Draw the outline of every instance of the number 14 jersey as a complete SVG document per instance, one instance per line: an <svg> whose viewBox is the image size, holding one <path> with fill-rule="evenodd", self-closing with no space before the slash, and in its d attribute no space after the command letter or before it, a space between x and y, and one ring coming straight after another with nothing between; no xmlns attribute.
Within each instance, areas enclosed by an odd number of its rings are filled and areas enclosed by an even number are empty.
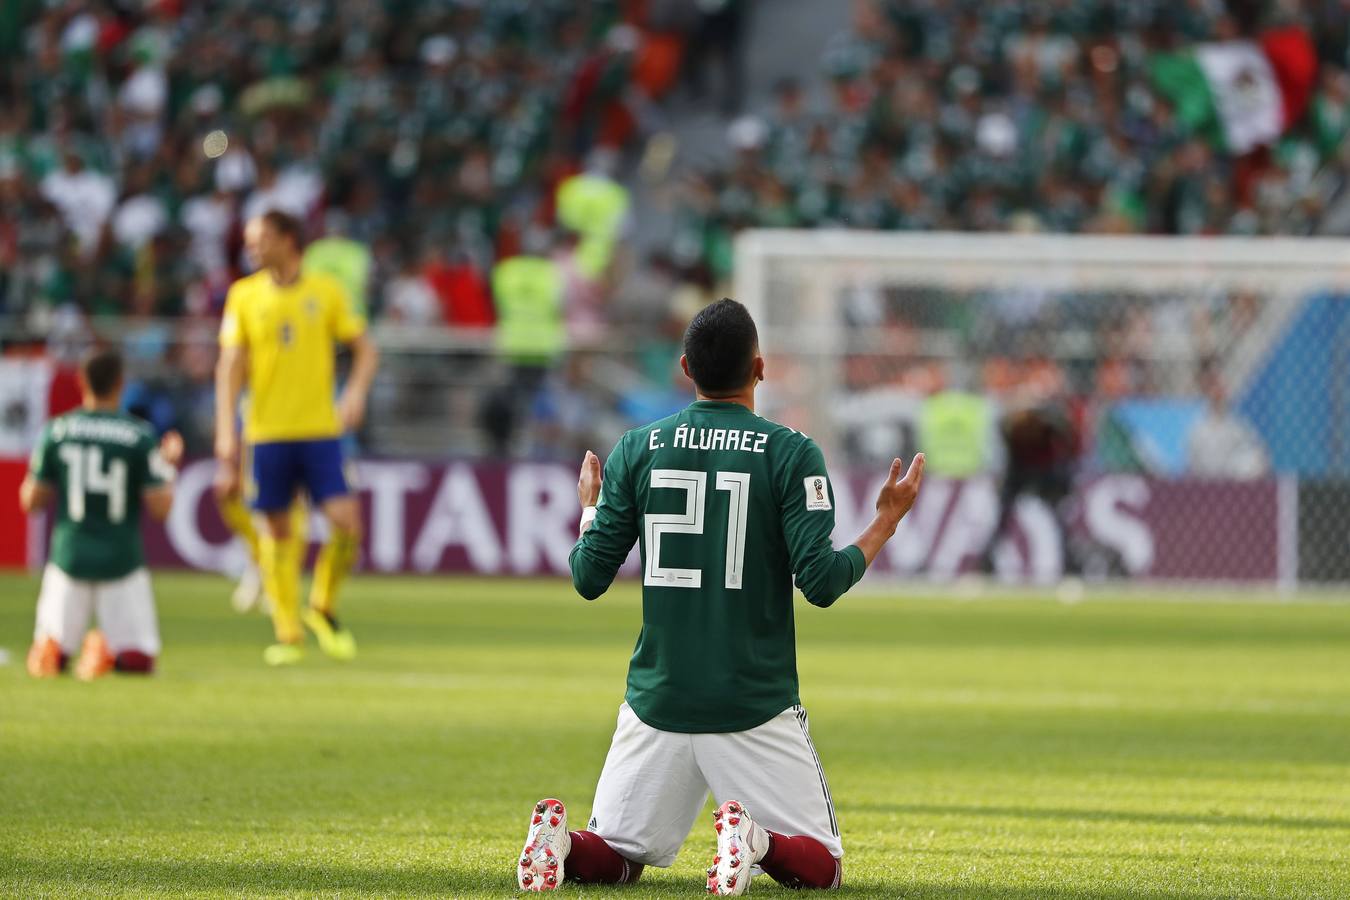
<svg viewBox="0 0 1350 900"><path fill-rule="evenodd" d="M50 485L57 491L56 516L51 538L50 561L71 577L81 580L96 581L120 579L143 565L140 517L143 490L171 480L172 470L160 456L151 428L140 419L114 412L76 411L50 421L32 455L29 469L34 478Z"/></svg>
<svg viewBox="0 0 1350 900"><path fill-rule="evenodd" d="M641 548L644 622L629 667L626 700L641 720L660 730L695 733L743 731L761 724L799 702L793 611L793 580L811 604L828 607L862 577L866 565L859 547L833 550L834 498L821 451L808 437L760 417L738 403L699 400L676 415L627 433L608 456L595 521L574 547L570 560L575 587L590 600L606 591L636 540Z"/></svg>

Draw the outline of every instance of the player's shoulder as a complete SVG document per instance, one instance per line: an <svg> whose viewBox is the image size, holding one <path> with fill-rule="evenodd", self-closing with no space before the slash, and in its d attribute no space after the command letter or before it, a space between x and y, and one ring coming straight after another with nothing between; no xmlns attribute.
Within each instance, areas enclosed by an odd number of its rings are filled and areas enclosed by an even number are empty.
<svg viewBox="0 0 1350 900"><path fill-rule="evenodd" d="M128 413L118 413L119 418L128 423L138 432L143 439L153 442L157 440L157 436L154 426L148 421L138 416Z"/></svg>
<svg viewBox="0 0 1350 900"><path fill-rule="evenodd" d="M614 446L614 451L623 454L629 452L629 447L644 447L651 439L653 434L659 434L663 428L672 428L679 418L677 414L634 427L623 433Z"/></svg>
<svg viewBox="0 0 1350 900"><path fill-rule="evenodd" d="M345 294L345 289L341 281L334 275L329 272L316 269L307 269L302 272L307 289L342 298Z"/></svg>
<svg viewBox="0 0 1350 900"><path fill-rule="evenodd" d="M630 429L623 433L614 445L612 452L619 455L625 462L636 459L636 454L646 451L658 449L666 445L668 436L673 434L679 425L686 410L682 410L673 414Z"/></svg>
<svg viewBox="0 0 1350 900"><path fill-rule="evenodd" d="M227 294L227 299L244 298L255 295L268 285L269 277L266 270L261 269L256 272L241 277L232 283Z"/></svg>
<svg viewBox="0 0 1350 900"><path fill-rule="evenodd" d="M238 290L242 292L251 292L270 284L270 276L265 269L260 269L252 273L242 276L235 281L232 286L232 290Z"/></svg>
<svg viewBox="0 0 1350 900"><path fill-rule="evenodd" d="M43 426L39 439L40 443L58 442L65 438L71 424L80 411L77 409L63 414L51 417Z"/></svg>
<svg viewBox="0 0 1350 900"><path fill-rule="evenodd" d="M127 429L136 436L137 442L141 444L154 445L157 441L155 429L147 420L131 413L119 411L109 416L110 420Z"/></svg>
<svg viewBox="0 0 1350 900"><path fill-rule="evenodd" d="M624 434L622 441L646 439L653 432L672 429L681 423L687 410L681 410L672 414L636 427L631 429Z"/></svg>
<svg viewBox="0 0 1350 900"><path fill-rule="evenodd" d="M773 456L786 459L806 450L818 450L814 441L806 434L791 427L755 414L754 418L760 423L763 430L768 434L767 451Z"/></svg>

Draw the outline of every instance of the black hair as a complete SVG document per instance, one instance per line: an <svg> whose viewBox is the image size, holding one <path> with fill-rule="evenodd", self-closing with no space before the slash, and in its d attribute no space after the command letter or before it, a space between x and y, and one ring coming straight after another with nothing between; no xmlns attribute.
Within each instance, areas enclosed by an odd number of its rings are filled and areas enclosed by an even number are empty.
<svg viewBox="0 0 1350 900"><path fill-rule="evenodd" d="M123 359L117 351L112 349L99 349L90 352L81 362L81 371L85 382L95 398L102 399L109 397L122 385L124 372Z"/></svg>
<svg viewBox="0 0 1350 900"><path fill-rule="evenodd" d="M705 307L695 315L684 335L683 346L690 374L701 393L712 396L732 394L744 388L750 380L758 347L757 328L745 305L728 298L724 298Z"/></svg>
<svg viewBox="0 0 1350 900"><path fill-rule="evenodd" d="M263 222L281 235L290 238L297 250L304 250L304 233L303 226L298 218L280 210L272 209L262 215Z"/></svg>

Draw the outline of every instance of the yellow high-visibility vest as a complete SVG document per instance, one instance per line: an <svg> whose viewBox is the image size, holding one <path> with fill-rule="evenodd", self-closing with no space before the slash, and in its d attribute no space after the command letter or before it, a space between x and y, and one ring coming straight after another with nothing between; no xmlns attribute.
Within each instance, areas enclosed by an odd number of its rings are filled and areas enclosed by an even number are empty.
<svg viewBox="0 0 1350 900"><path fill-rule="evenodd" d="M972 476L982 471L988 456L988 443L991 437L991 407L986 399L978 395L959 391L950 390L933 394L924 401L919 414L919 449L925 453L927 469L936 475L947 478L963 478Z"/></svg>
<svg viewBox="0 0 1350 900"><path fill-rule="evenodd" d="M555 359L565 346L565 327L563 318L564 278L559 266L550 259L532 256L516 256L498 262L492 270L491 281L498 319L496 337L498 350L512 362L521 365L547 365Z"/></svg>
<svg viewBox="0 0 1350 900"><path fill-rule="evenodd" d="M364 317L367 310L366 297L371 261L371 253L365 245L349 238L330 236L312 241L305 249L301 266L305 272L321 272L336 278L346 290L354 312Z"/></svg>
<svg viewBox="0 0 1350 900"><path fill-rule="evenodd" d="M599 278L605 271L611 262L619 231L629 206L629 191L622 185L604 176L584 173L567 178L559 186L556 199L557 219L563 226L578 233L580 238L576 251L578 269L589 278Z"/></svg>

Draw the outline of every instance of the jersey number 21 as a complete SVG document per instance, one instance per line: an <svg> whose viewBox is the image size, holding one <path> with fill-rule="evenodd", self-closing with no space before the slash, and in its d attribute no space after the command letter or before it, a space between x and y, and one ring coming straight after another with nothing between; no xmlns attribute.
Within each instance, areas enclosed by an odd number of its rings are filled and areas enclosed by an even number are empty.
<svg viewBox="0 0 1350 900"><path fill-rule="evenodd" d="M643 585L697 589L702 586L702 569L663 567L660 563L660 542L664 534L703 534L708 472L671 469L653 469L649 486L653 489L678 489L687 493L684 513L648 513L644 517L647 557ZM739 472L716 472L715 489L729 492L728 521L726 539L725 588L739 590L742 586L747 526L750 474Z"/></svg>

